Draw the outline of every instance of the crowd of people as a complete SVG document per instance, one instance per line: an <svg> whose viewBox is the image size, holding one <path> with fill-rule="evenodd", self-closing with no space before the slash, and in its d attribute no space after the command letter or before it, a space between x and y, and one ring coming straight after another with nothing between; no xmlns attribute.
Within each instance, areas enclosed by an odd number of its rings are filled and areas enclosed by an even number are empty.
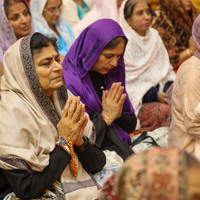
<svg viewBox="0 0 200 200"><path fill-rule="evenodd" d="M0 0L0 139L0 199L5 200L68 200L126 200L130 199L147 200L163 199L178 200L196 200L200 199L200 127L200 96L199 92L200 80L198 76L200 63L200 4L198 0L161 0L155 1L139 0Z"/></svg>

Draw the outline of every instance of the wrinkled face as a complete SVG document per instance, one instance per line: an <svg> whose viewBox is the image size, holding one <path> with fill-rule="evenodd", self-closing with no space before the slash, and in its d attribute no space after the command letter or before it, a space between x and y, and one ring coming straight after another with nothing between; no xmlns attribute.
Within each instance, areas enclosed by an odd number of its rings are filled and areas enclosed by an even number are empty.
<svg viewBox="0 0 200 200"><path fill-rule="evenodd" d="M99 73L103 75L107 74L108 72L118 65L118 61L120 57L123 53L125 48L125 43L124 39L121 39L120 43L114 48L112 49L107 49L103 50L99 57L91 69L91 71L94 71Z"/></svg>
<svg viewBox="0 0 200 200"><path fill-rule="evenodd" d="M47 2L45 6L43 11L43 15L47 22L49 26L50 27L55 26L57 24L61 14L62 10L62 4L61 0L47 0Z"/></svg>
<svg viewBox="0 0 200 200"><path fill-rule="evenodd" d="M186 10L189 11L192 9L192 0L182 0L183 5L184 5Z"/></svg>
<svg viewBox="0 0 200 200"><path fill-rule="evenodd" d="M55 49L52 44L48 44L50 45L48 47L44 47L41 51L34 55L34 58L33 56L36 72L38 76L40 84L43 89L48 97L50 97L54 91L63 85L63 78L62 73L63 69L61 64L59 55L57 51Z"/></svg>
<svg viewBox="0 0 200 200"><path fill-rule="evenodd" d="M146 31L147 31L151 23L152 18L149 7L146 2L140 2L136 4L133 10L132 16L128 19L127 20L128 23L139 35L144 36Z"/></svg>
<svg viewBox="0 0 200 200"><path fill-rule="evenodd" d="M20 3L16 3L8 8L7 15L8 20L12 26L17 39L21 39L20 38L25 36L29 34L30 34L31 30L31 17L28 9L24 3L22 2L18 2Z"/></svg>

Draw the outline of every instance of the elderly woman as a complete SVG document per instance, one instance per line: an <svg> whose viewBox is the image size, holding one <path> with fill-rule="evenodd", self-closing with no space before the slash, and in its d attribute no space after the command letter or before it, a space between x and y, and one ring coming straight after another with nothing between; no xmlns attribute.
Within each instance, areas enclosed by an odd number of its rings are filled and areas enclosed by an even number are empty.
<svg viewBox="0 0 200 200"><path fill-rule="evenodd" d="M3 55L6 50L16 41L22 37L27 35L31 33L33 33L33 27L31 23L31 16L29 8L25 0L2 0L0 3L0 37L0 77L3 73L3 69L2 67L3 59Z"/></svg>
<svg viewBox="0 0 200 200"><path fill-rule="evenodd" d="M124 57L126 73L126 84L128 93L136 114L140 122L141 127L138 126L141 132L146 131L151 131L157 128L165 126L169 114L170 108L167 104L167 97L165 93L169 86L171 85L175 78L174 72L169 60L168 54L161 38L156 30L150 27L152 18L149 5L147 0L127 0L122 3L120 14L120 20L119 22L128 40L128 41Z"/></svg>
<svg viewBox="0 0 200 200"><path fill-rule="evenodd" d="M134 131L136 124L136 119L133 108L125 89L125 68L123 59L123 55L127 41L121 28L118 23L110 19L101 19L88 26L80 35L70 49L63 62L63 72L67 88L76 96L80 96L81 100L86 105L86 110L94 124L97 132L96 144L103 149L114 150L124 159L134 152L127 146L131 144L131 137L128 135Z"/></svg>
<svg viewBox="0 0 200 200"><path fill-rule="evenodd" d="M192 25L197 15L197 11L192 4L192 0L160 0L160 9L158 14L156 18L153 22L153 28L157 29L161 37L168 52L171 63L176 70L183 61L189 58L193 55L196 50L196 46L191 35Z"/></svg>
<svg viewBox="0 0 200 200"><path fill-rule="evenodd" d="M200 101L200 96L199 92L200 82L199 78L200 70L199 66L200 64L200 33L199 29L200 25L200 14L195 21L193 25L192 33L193 37L198 49L192 57L183 63L178 71L176 79L174 83L172 97L172 119L169 134L169 141L168 139L169 146L176 147L181 148L179 149L185 150L191 154L195 155L200 158L200 152L198 147L200 143L200 119L199 114L195 112L196 108Z"/></svg>
<svg viewBox="0 0 200 200"><path fill-rule="evenodd" d="M124 166L105 183L101 191L100 200L106 200L110 199L115 200L159 200L163 199L168 200L200 200L200 178L199 180L200 172L200 165L198 161L193 157L185 152L181 151L176 148L152 148L147 151L131 156L126 162Z"/></svg>
<svg viewBox="0 0 200 200"><path fill-rule="evenodd" d="M94 145L95 132L90 121L85 113L85 106L80 102L80 98L72 96L66 89L63 83L62 72L62 68L59 55L57 50L55 38L48 38L36 32L32 37L28 36L21 39L8 49L4 56L4 65L5 73L1 80L0 121L0 169L0 199L6 197L11 198L31 199L35 198L44 199L67 199L74 200L80 197L85 200L98 198L98 190L95 184L87 172L94 173L101 170L105 164L105 155L99 148Z"/></svg>
<svg viewBox="0 0 200 200"><path fill-rule="evenodd" d="M67 24L63 22L61 17L62 9L62 0L33 0L35 1L31 1L31 9L34 21L34 26L36 31L48 36L52 36L57 38L59 43L59 52L62 56L66 55L70 47L74 41L74 36L71 27Z"/></svg>

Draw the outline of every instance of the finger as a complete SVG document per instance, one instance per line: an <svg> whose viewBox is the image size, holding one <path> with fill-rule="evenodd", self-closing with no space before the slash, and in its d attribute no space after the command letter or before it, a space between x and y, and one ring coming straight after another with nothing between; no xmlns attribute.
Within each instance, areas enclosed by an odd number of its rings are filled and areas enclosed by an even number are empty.
<svg viewBox="0 0 200 200"><path fill-rule="evenodd" d="M115 101L118 102L120 99L123 93L124 89L124 87L122 86L120 86L117 93L115 97Z"/></svg>
<svg viewBox="0 0 200 200"><path fill-rule="evenodd" d="M122 95L119 101L119 106L120 104L123 108L124 101L125 103L126 95L127 94L122 94Z"/></svg>
<svg viewBox="0 0 200 200"><path fill-rule="evenodd" d="M82 109L80 117L80 119L83 118L83 117L85 113L85 104L82 104Z"/></svg>
<svg viewBox="0 0 200 200"><path fill-rule="evenodd" d="M111 87L108 93L108 97L111 97L114 89L115 89L116 83L114 82Z"/></svg>
<svg viewBox="0 0 200 200"><path fill-rule="evenodd" d="M72 101L72 97L70 96L67 100L67 101L62 112L62 116L65 117L67 117L69 107Z"/></svg>
<svg viewBox="0 0 200 200"><path fill-rule="evenodd" d="M102 98L102 102L106 100L105 99L106 92L107 91L103 90Z"/></svg>
<svg viewBox="0 0 200 200"><path fill-rule="evenodd" d="M82 106L80 103L76 108L74 113L72 117L72 118L75 122L79 121L81 113L82 113Z"/></svg>
<svg viewBox="0 0 200 200"><path fill-rule="evenodd" d="M71 119L72 118L76 109L77 105L77 101L76 97L73 96L72 99L72 101L68 110L68 115Z"/></svg>
<svg viewBox="0 0 200 200"><path fill-rule="evenodd" d="M112 92L111 97L113 99L115 99L120 87L121 87L121 83L119 83L121 82L117 83L116 82L115 87Z"/></svg>
<svg viewBox="0 0 200 200"><path fill-rule="evenodd" d="M85 122L87 125L86 121L88 121L88 120L87 116L85 116L79 120L78 125L78 129L81 130L83 128L85 128Z"/></svg>

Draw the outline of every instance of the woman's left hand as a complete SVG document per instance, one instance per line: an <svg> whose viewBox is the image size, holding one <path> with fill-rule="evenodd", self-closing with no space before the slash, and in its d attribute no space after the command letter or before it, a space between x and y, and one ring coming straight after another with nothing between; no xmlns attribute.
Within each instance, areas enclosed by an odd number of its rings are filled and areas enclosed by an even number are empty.
<svg viewBox="0 0 200 200"><path fill-rule="evenodd" d="M167 104L168 103L167 96L164 92L159 92L157 93L159 102L166 103Z"/></svg>

